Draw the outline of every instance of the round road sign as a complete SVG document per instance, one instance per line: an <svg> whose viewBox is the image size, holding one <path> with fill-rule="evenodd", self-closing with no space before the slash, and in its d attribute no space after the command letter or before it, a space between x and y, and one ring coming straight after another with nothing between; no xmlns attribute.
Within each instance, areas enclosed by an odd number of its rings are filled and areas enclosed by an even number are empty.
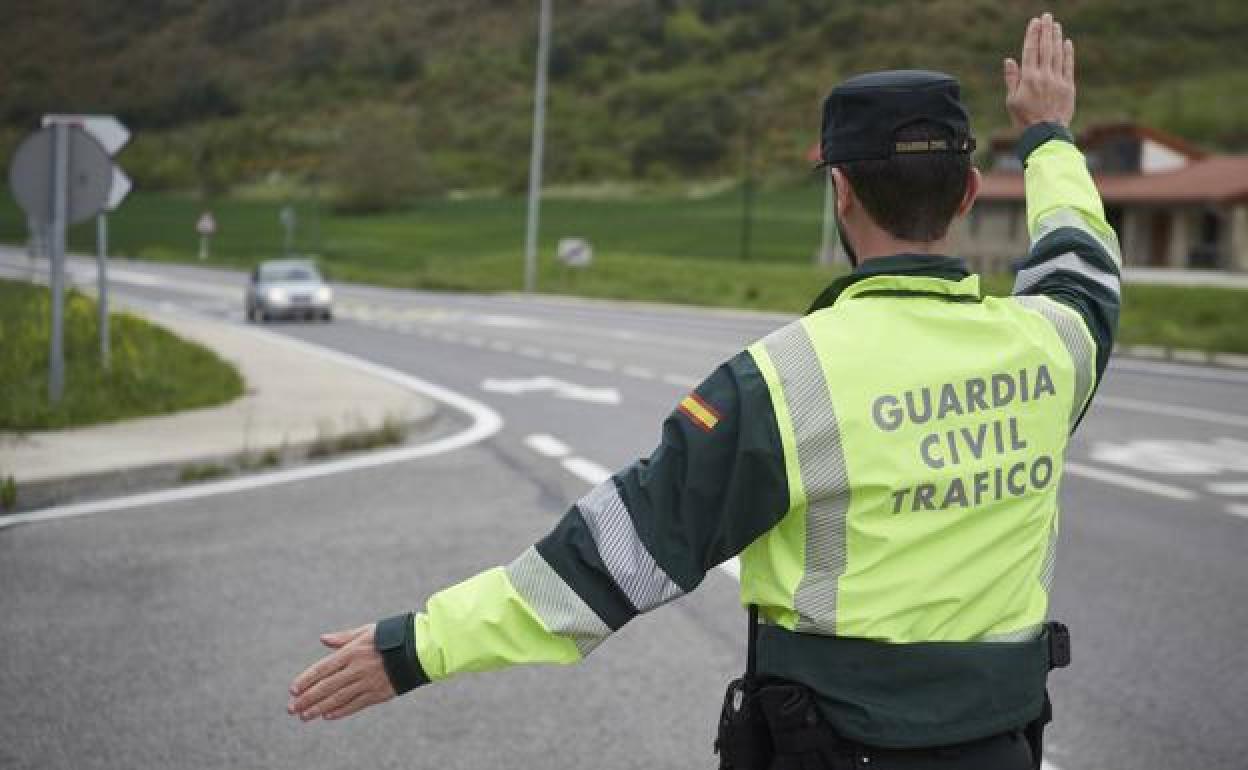
<svg viewBox="0 0 1248 770"><path fill-rule="evenodd" d="M98 213L107 205L113 182L113 162L97 141L78 126L69 126L69 150L67 200L67 224L83 222ZM9 171L10 188L19 205L33 220L49 225L54 217L53 185L54 165L55 128L48 127L32 134L25 139L14 154Z"/></svg>

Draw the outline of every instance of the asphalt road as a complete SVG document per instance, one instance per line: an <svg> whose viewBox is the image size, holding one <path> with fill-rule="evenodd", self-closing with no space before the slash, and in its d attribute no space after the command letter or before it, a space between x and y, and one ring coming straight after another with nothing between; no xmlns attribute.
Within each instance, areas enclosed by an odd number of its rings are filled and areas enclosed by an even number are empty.
<svg viewBox="0 0 1248 770"><path fill-rule="evenodd" d="M783 322L780 317L518 297L484 297L339 287L339 319L333 324L274 324L274 330L359 356L448 387L490 406L504 421L495 437L454 452L374 469L188 501L0 529L0 768L356 767L713 768L709 746L723 686L744 665L743 621L731 575L715 570L698 592L627 626L580 667L514 670L430 687L341 723L304 725L285 716L285 688L292 675L317 656L316 634L415 607L432 591L486 567L505 563L546 531L593 479L651 449L661 421L682 394L720 361ZM1053 613L1074 629L1076 663L1051 679L1058 717L1050 732L1049 762L1062 770L1243 769L1248 755L1248 651L1248 372L1118 360L1071 448ZM132 304L162 303L241 322L241 276L223 271L117 263L115 290Z"/></svg>

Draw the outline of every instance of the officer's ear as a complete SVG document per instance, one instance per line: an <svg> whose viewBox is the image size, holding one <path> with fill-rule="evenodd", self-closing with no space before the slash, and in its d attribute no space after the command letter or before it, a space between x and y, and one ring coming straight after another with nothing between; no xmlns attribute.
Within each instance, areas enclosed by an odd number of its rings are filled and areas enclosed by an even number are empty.
<svg viewBox="0 0 1248 770"><path fill-rule="evenodd" d="M847 177L840 168L830 167L829 172L832 178L836 193L836 208L838 216L843 220L854 209L861 206Z"/></svg>
<svg viewBox="0 0 1248 770"><path fill-rule="evenodd" d="M956 212L956 217L961 217L967 214L972 207L980 191L982 182L982 177L980 172L975 166L971 166L968 171L966 189L962 200Z"/></svg>

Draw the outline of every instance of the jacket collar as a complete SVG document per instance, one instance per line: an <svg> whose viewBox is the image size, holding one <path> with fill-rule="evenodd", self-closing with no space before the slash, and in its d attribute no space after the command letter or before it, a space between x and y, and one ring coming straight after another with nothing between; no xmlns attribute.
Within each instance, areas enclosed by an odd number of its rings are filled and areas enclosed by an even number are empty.
<svg viewBox="0 0 1248 770"><path fill-rule="evenodd" d="M921 296L936 294L948 295L950 299L978 300L980 296L978 276L971 275L963 258L950 256L905 253L864 260L855 270L832 281L820 294L808 310L808 314L830 307L843 297L847 298L877 291L901 295L911 294Z"/></svg>

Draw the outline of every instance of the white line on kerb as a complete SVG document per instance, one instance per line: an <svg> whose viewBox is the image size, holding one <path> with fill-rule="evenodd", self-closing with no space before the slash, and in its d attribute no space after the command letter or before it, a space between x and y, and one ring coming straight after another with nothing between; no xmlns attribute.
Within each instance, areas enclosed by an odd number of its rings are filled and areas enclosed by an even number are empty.
<svg viewBox="0 0 1248 770"><path fill-rule="evenodd" d="M52 507L26 513L0 516L0 529L17 524L47 521L196 499L359 470L436 455L462 448L491 437L501 429L504 421L496 412L483 404L446 388L411 376L397 370L350 355L264 330L253 329L252 333L262 335L272 340L356 369L422 394L468 414L473 423L461 432L419 446L403 447L317 464L243 477L109 499Z"/></svg>
<svg viewBox="0 0 1248 770"><path fill-rule="evenodd" d="M1248 427L1248 416L1198 408L1104 395L1096 398L1093 403L1093 410L1097 405L1109 408L1153 414L1224 425L1231 425L1239 427Z"/></svg>
<svg viewBox="0 0 1248 770"><path fill-rule="evenodd" d="M534 434L525 438L524 443L533 450L545 456L558 459L570 455L572 450L565 444L552 436L544 434Z"/></svg>
<svg viewBox="0 0 1248 770"><path fill-rule="evenodd" d="M1176 500L1190 501L1198 499L1199 495L1187 489L1149 480L1126 474L1068 461L1065 465L1066 472L1071 475L1103 482L1158 496Z"/></svg>

